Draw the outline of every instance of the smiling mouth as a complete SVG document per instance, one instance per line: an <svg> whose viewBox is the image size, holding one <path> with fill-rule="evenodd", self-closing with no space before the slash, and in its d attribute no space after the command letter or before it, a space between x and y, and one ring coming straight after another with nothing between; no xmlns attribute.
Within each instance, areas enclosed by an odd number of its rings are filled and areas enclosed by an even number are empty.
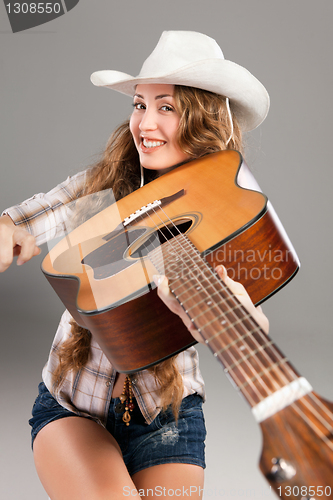
<svg viewBox="0 0 333 500"><path fill-rule="evenodd" d="M152 141L148 140L145 138L143 138L141 143L144 147L146 149L151 149L156 148L162 146L167 142L163 141Z"/></svg>

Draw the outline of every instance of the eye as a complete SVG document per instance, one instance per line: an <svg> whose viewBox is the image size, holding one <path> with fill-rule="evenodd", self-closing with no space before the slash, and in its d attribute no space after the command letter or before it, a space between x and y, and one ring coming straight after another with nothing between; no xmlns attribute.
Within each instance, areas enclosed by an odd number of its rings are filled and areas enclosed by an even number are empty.
<svg viewBox="0 0 333 500"><path fill-rule="evenodd" d="M165 111L170 112L174 111L173 107L172 107L169 105L163 105L161 108L161 110Z"/></svg>
<svg viewBox="0 0 333 500"><path fill-rule="evenodd" d="M142 103L140 102L137 102L133 103L133 105L134 109L141 110L142 110L146 109L145 105Z"/></svg>

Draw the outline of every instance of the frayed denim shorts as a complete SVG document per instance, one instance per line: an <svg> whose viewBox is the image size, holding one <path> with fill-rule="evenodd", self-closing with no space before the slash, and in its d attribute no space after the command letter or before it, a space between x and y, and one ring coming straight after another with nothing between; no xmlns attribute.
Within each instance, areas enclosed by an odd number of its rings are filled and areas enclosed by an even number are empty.
<svg viewBox="0 0 333 500"><path fill-rule="evenodd" d="M202 410L202 397L194 394L183 399L176 424L171 408L161 412L151 424L147 424L135 400L135 407L131 414L131 420L128 427L122 420L122 414L115 411L116 405L120 402L119 398L113 398L110 404L106 428L117 441L123 454L123 459L131 476L141 470L156 465L170 463L181 463L198 465L205 469L205 442L206 432L204 418ZM53 421L62 418L77 415L64 408L56 401L42 382L39 386L39 393L33 406L32 417L29 422L32 428L32 444L37 434L44 426Z"/></svg>

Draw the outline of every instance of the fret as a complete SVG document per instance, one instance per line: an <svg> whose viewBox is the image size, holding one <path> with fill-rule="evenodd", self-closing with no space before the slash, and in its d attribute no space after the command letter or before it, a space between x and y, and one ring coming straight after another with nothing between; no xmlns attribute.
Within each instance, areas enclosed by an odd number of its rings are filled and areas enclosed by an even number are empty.
<svg viewBox="0 0 333 500"><path fill-rule="evenodd" d="M296 374L282 354L274 345L273 341L266 335L245 308L221 280L185 235L181 234L162 244L160 248L151 252L150 257L153 263L160 273L162 268L168 278L170 289L203 337L216 358L222 363L225 372L252 407L263 399L290 382L290 376Z"/></svg>
<svg viewBox="0 0 333 500"><path fill-rule="evenodd" d="M221 291L217 286L209 283L208 286L204 287L196 281L193 285L188 281L183 281L178 286L174 286L174 281L172 284L172 289L177 298L182 300L184 295L190 299L194 299L202 294L212 297L215 295L220 295ZM183 290L179 292L178 290ZM217 284L220 285L220 283Z"/></svg>
<svg viewBox="0 0 333 500"><path fill-rule="evenodd" d="M252 351L248 354L244 356L238 361L229 366L225 371L226 373L231 370L238 366L242 363L245 362L252 357L261 352L265 349L273 344L273 341L269 341L266 345L262 345L258 348ZM215 357L218 356L219 352L215 352L214 355Z"/></svg>
<svg viewBox="0 0 333 500"><path fill-rule="evenodd" d="M289 361L287 357L285 357L277 362L276 362L271 365L264 371L257 373L257 377L261 377L267 373L268 372L270 372L276 368L284 365L288 363ZM247 385L256 380L256 377L253 377L252 378L248 380L244 383L242 385L238 386L238 390L243 391L243 390Z"/></svg>
<svg viewBox="0 0 333 500"><path fill-rule="evenodd" d="M194 301L195 304L192 306L187 308L187 312L198 306L203 305L213 305L218 307L220 304L217 302L213 302L213 300L212 300L214 296L218 296L219 298L219 293L220 292L216 291L214 293L207 296L207 295L199 301L195 299L200 297L201 299L201 295L199 291L197 294L187 298L186 300L182 299L182 303L185 304L190 301ZM180 300L180 297L176 294L175 294L178 300Z"/></svg>
<svg viewBox="0 0 333 500"><path fill-rule="evenodd" d="M204 290L202 286L203 285L198 285L198 283L192 283L194 284L182 282L177 285L174 288L174 292L177 292L178 297L179 296L185 293L191 293L191 290L202 291ZM184 287L185 287L185 291L178 293L177 290Z"/></svg>
<svg viewBox="0 0 333 500"><path fill-rule="evenodd" d="M271 366L273 366L274 370L270 375L270 381L277 387L283 385L288 377L288 373L280 368L277 368L276 362L279 362L282 356L275 348L273 341L266 336L265 338L265 344L263 347L263 338L259 338L259 341L254 341L253 335L249 335L242 342L226 348L223 352L217 353L217 357L227 369L234 369L238 366L245 371L248 364L247 360L250 359L251 369L256 370L256 377L259 379L266 375L267 375L267 369ZM213 346L213 352L215 352L219 349ZM288 367L288 371L290 372L290 367Z"/></svg>
<svg viewBox="0 0 333 500"><path fill-rule="evenodd" d="M251 350L256 349L259 345L263 345L269 341L269 337L264 334L258 325L254 329L245 328L240 319L239 322L228 326L223 331L218 332L206 342L215 353L218 353L233 347L237 350L241 349L236 344L242 340L243 340L243 345ZM224 339L228 336L232 339L225 345Z"/></svg>
<svg viewBox="0 0 333 500"><path fill-rule="evenodd" d="M233 328L239 326L244 326L244 318L239 318L236 320L232 322L228 322L226 318L226 314L219 314L221 315L215 317L211 320L205 323L205 326L210 326L214 324L215 321L219 324L215 325L221 329L220 325L225 325L221 333L221 330L212 336L207 339L205 339L205 342L208 343L219 336L222 332L226 332L228 329ZM253 333L260 328L256 324L256 327L252 329L249 333ZM201 314L197 316L193 316L193 320L199 319L202 314L204 314L205 313L201 313ZM252 319L252 318L248 313L247 317L248 319ZM218 320L222 319L222 321ZM248 328L245 329L248 330Z"/></svg>
<svg viewBox="0 0 333 500"><path fill-rule="evenodd" d="M246 370L241 370L237 368L233 370L229 371L224 370L225 375L235 384L237 389L250 404L252 406L260 401L269 395L272 391L270 386L266 385L265 380L256 376L255 374L255 370L251 370L251 365L248 365ZM225 364L220 360L223 366ZM241 390L238 388L242 388Z"/></svg>
<svg viewBox="0 0 333 500"><path fill-rule="evenodd" d="M214 310L214 314L217 316L229 314L231 321L236 320L241 316L244 316L243 306L239 302L229 305L223 300L219 291L216 291L207 296L206 294L199 292L191 296L178 296L174 291L173 287L171 286L172 291L176 297L183 305L187 312L193 311L194 316L198 315L205 311Z"/></svg>
<svg viewBox="0 0 333 500"><path fill-rule="evenodd" d="M222 347L217 342L220 337L221 343L226 337L228 343L234 339L234 337L242 335L250 329L244 327L244 321L238 318L234 321L233 316L230 320L230 313L216 315L215 311L213 307L208 313L203 313L195 315L188 314L194 322L197 327L203 330L203 336L206 344L214 343L209 347L214 347L219 349ZM255 328L251 328L251 332L255 332Z"/></svg>
<svg viewBox="0 0 333 500"><path fill-rule="evenodd" d="M183 295L185 294L186 296L190 293L191 289L190 287L186 288L186 284L184 283L183 283L176 287L174 287L173 285L172 290L176 297L180 300ZM198 295L199 295L202 290L202 287L196 285L193 289L198 291L196 293L192 293L191 297L194 298ZM183 292L179 293L178 294L177 290L184 287L185 289Z"/></svg>
<svg viewBox="0 0 333 500"><path fill-rule="evenodd" d="M253 384L251 385L253 386L247 389L249 390L246 390L240 391L245 399L246 399L251 406L252 407L262 400L262 395L261 393L259 398L256 393L256 387L253 383L254 382L249 382L249 385ZM239 391L239 387L241 387L243 383L243 381L239 378L239 374L235 373L232 374L228 372L224 374L228 377L228 378L237 391ZM241 379L245 379L244 375Z"/></svg>
<svg viewBox="0 0 333 500"><path fill-rule="evenodd" d="M191 289L195 289L197 291L206 293L207 296L209 292L207 289L214 290L219 289L221 292L221 283L217 282L212 283L212 279L214 279L214 275L210 272L203 273L200 269L200 274L194 274L191 270L182 268L178 269L174 266L171 270L174 274L171 274L170 269L166 274L174 287L175 293L179 294L179 288L186 286L185 292L189 294L191 293Z"/></svg>
<svg viewBox="0 0 333 500"><path fill-rule="evenodd" d="M230 306L226 307L226 302L221 300L221 297L219 291L215 291L211 296L202 298L202 295L198 294L187 299L182 298L181 300L176 293L176 297L190 316L195 321L203 315L207 315L206 322L207 326L214 321L224 318L227 321L231 322L232 324L236 324L242 321L248 320L252 317L248 313L238 301ZM213 318L209 319L208 314L213 315ZM217 300L214 300L216 296ZM172 292L173 288L171 288Z"/></svg>
<svg viewBox="0 0 333 500"><path fill-rule="evenodd" d="M218 296L219 299L220 297L220 291L215 291L214 293L209 295L209 296L204 298L200 301L198 302L196 301L194 306L187 308L187 312L193 309L202 305L206 305L215 307L219 308L223 308L225 306L225 302L221 301L222 300L218 301L211 300L215 297L213 296ZM229 313L237 310L238 309L243 308L243 307L239 302L233 307L229 307L227 311ZM188 301L194 300L196 296L192 296L187 299L188 300L183 300L182 303L184 304ZM179 299L178 295L175 296Z"/></svg>
<svg viewBox="0 0 333 500"><path fill-rule="evenodd" d="M252 332L247 332L247 333L238 338L237 338L227 345L214 353L214 356L217 352L217 354L221 354L226 350L227 350L234 345L235 345L245 339L249 336L250 336ZM210 338L213 339L219 336L221 332L217 332L213 337ZM205 342L207 344L209 343L210 339L206 339ZM229 326L225 328L229 328Z"/></svg>
<svg viewBox="0 0 333 500"><path fill-rule="evenodd" d="M225 372L235 373L237 370L243 374L246 378L250 379L254 376L260 382L263 377L259 375L263 370L265 372L268 367L272 365L262 356L264 349L260 348L254 351L248 352L228 350L221 354L217 354L216 356L222 363L225 367ZM272 377L272 381L275 385L276 380Z"/></svg>
<svg viewBox="0 0 333 500"><path fill-rule="evenodd" d="M239 318L235 323L224 326L223 332L227 331L229 329L238 324L242 324L244 321L244 319L248 319L252 320L252 316L248 313L244 318ZM239 340L257 332L260 331L260 328L256 323L254 329L247 329L246 328L247 332L244 336L237 339L233 342L238 342L238 339ZM207 326L211 325L214 321L218 321L222 318L225 318L220 322L218 322L222 325L226 325L228 323L226 319L224 314L221 314L221 315L215 318L209 322L207 322ZM206 345L207 344L216 338L221 334L221 331L219 331L212 336L206 339L205 340Z"/></svg>
<svg viewBox="0 0 333 500"><path fill-rule="evenodd" d="M251 351L267 341L267 337L262 335L263 333L258 325L251 328L245 328L242 321L238 320L235 324L227 324L222 331L220 325L218 324L211 323L210 327L215 327L212 335L210 330L206 329L202 334L206 343L214 353L222 353L233 348L232 352L240 355L245 347ZM243 340L241 344L239 342Z"/></svg>

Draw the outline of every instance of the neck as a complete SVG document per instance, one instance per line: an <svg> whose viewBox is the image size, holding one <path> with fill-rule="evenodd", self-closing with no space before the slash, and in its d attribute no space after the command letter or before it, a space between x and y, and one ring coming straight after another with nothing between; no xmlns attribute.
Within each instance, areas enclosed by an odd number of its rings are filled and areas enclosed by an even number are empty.
<svg viewBox="0 0 333 500"><path fill-rule="evenodd" d="M259 326L246 309L206 262L194 246L185 235L181 234L162 245L151 253L150 257L157 270L168 277L170 289L182 306L203 337L216 358L222 363L224 370L250 405L254 407L269 396L297 379L298 375L283 355Z"/></svg>

